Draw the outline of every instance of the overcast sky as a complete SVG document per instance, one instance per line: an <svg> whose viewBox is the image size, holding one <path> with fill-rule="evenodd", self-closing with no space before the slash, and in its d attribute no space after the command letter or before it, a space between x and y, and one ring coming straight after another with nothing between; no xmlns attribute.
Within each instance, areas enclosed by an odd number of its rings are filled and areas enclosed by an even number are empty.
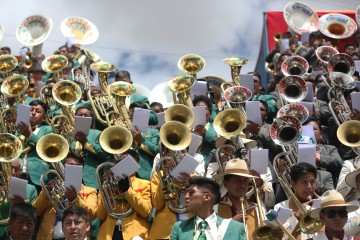
<svg viewBox="0 0 360 240"><path fill-rule="evenodd" d="M185 54L194 53L201 55L206 61L206 66L197 76L215 75L230 81L231 77L229 67L222 62L223 58L235 56L249 58L249 63L243 67L242 73L254 70L259 50L263 19L263 12L270 11L282 11L288 0L186 0L179 1L171 0L133 0L129 1L111 0L1 0L1 8L0 23L5 29L5 34L0 42L0 46L11 46L14 55L18 55L18 50L23 46L16 40L15 33L16 27L22 20L31 15L40 14L51 18L54 25L52 33L43 46L43 52L46 56L50 55L61 45L65 43L65 38L60 31L60 23L65 17L78 16L89 19L98 27L100 34L99 38L94 44L86 46L94 51L105 61L114 63L118 69L127 69L132 75L133 81L144 85L150 89L156 84L170 79L181 74L177 67L177 60ZM360 0L301 0L316 10L354 10L360 4Z"/></svg>

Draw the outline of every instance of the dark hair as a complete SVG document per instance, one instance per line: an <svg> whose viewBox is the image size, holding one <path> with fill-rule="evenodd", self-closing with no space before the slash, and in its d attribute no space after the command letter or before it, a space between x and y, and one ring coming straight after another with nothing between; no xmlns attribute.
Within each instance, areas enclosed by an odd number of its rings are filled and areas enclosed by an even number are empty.
<svg viewBox="0 0 360 240"><path fill-rule="evenodd" d="M266 101L262 100L256 100L254 101L258 101L264 105L265 107L266 112L268 112L268 105Z"/></svg>
<svg viewBox="0 0 360 240"><path fill-rule="evenodd" d="M127 77L131 82L131 77L130 73L126 70L122 70L118 71L115 75L115 78L120 77Z"/></svg>
<svg viewBox="0 0 360 240"><path fill-rule="evenodd" d="M320 31L315 31L317 32L311 32L309 36L309 40L311 40L313 38L317 39L322 38L322 35Z"/></svg>
<svg viewBox="0 0 360 240"><path fill-rule="evenodd" d="M355 44L353 43L346 43L344 47L344 49L346 49L351 46L355 47Z"/></svg>
<svg viewBox="0 0 360 240"><path fill-rule="evenodd" d="M260 79L260 83L261 81L261 75L259 73L255 72L249 72L246 74L252 74Z"/></svg>
<svg viewBox="0 0 360 240"><path fill-rule="evenodd" d="M39 100L34 100L30 102L29 105L30 106L38 106L38 105L42 106L42 107L44 110L45 114L47 113L48 109L47 103L46 105L43 101Z"/></svg>
<svg viewBox="0 0 360 240"><path fill-rule="evenodd" d="M10 47L5 47L7 46L1 48L2 51L6 51L5 50L9 52L9 54L11 54L11 50Z"/></svg>
<svg viewBox="0 0 360 240"><path fill-rule="evenodd" d="M207 106L209 110L211 116L212 112L212 104L211 99L206 96L202 95L198 95L200 96L195 96L194 101L193 99L193 103L194 107L198 102L204 102Z"/></svg>
<svg viewBox="0 0 360 240"><path fill-rule="evenodd" d="M353 75L354 76L358 77L359 79L360 75L358 71L355 71ZM360 56L359 53L358 55Z"/></svg>
<svg viewBox="0 0 360 240"><path fill-rule="evenodd" d="M313 173L313 174L316 179L317 175L317 171L316 167L308 163L304 162L300 162L293 165L290 170L290 176L292 181L297 182L301 176L307 173Z"/></svg>
<svg viewBox="0 0 360 240"><path fill-rule="evenodd" d="M141 102L132 102L134 103L130 104L129 109L139 108L148 109L148 107L145 103Z"/></svg>
<svg viewBox="0 0 360 240"><path fill-rule="evenodd" d="M78 160L81 164L82 165L84 165L84 158L80 155L75 153L75 151L74 153L72 149L70 149L64 161L65 162L66 162L68 158L73 158Z"/></svg>
<svg viewBox="0 0 360 240"><path fill-rule="evenodd" d="M164 112L163 106L164 105L159 102L152 102L150 105L151 108L155 106L159 106L162 112L163 110Z"/></svg>
<svg viewBox="0 0 360 240"><path fill-rule="evenodd" d="M67 45L63 45L58 48L59 53L61 48L66 48L67 51L69 51L69 47L68 49Z"/></svg>
<svg viewBox="0 0 360 240"><path fill-rule="evenodd" d="M321 125L319 119L313 116L311 116L302 124L305 125L306 125L310 123L311 122L316 122L320 128Z"/></svg>
<svg viewBox="0 0 360 240"><path fill-rule="evenodd" d="M89 217L85 210L78 206L74 205L69 207L64 211L62 219L62 224L64 224L64 221L68 215L76 215L84 219L86 221L84 222L89 222Z"/></svg>
<svg viewBox="0 0 360 240"><path fill-rule="evenodd" d="M211 192L214 197L213 202L214 205L219 203L220 201L221 194L220 191L220 185L215 181L209 178L200 176L194 176L189 179L189 184L192 185L196 185L200 187L206 188Z"/></svg>
<svg viewBox="0 0 360 240"><path fill-rule="evenodd" d="M36 223L37 214L36 213L36 209L30 204L21 202L19 203L14 203L16 204L12 205L10 215L10 220L15 220L18 216L23 217L30 218Z"/></svg>

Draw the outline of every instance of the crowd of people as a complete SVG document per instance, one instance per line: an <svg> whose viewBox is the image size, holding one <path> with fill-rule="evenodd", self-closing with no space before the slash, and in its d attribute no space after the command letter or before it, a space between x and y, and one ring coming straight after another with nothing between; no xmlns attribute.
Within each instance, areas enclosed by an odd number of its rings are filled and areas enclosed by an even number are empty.
<svg viewBox="0 0 360 240"><path fill-rule="evenodd" d="M359 71L354 71L354 65L349 59L360 60L358 41L346 44L342 55L333 65L345 65L345 70L334 67L333 72L341 72L345 77L335 80L328 67L329 61L334 54L332 50L324 51L324 55L316 56L318 48L325 45L324 36L319 32L312 32L308 42L300 44L292 32L285 32L265 59L272 73L265 91L260 74L252 71L254 88L250 101L258 101L261 124L247 120L240 133L233 136L221 136L215 121L218 115L230 108L239 109L246 114L245 104L225 104L224 94L209 85L209 94L195 96L190 105L205 108L206 123L195 126L191 132L203 138L192 158L199 163L193 172L181 172L178 178L173 177L169 172L189 154L189 145L177 150L164 143L160 133L159 113L166 112L161 102L149 102L149 97L135 93L127 97L122 108L126 109L129 119L133 123L134 111L139 108L151 110L147 129L144 133L136 126L128 130L132 136L131 147L116 155L103 149L100 138L103 131L109 127L99 116L98 110L90 98L108 94L100 86L85 86L94 76L94 72L86 72L89 62L79 62L79 54L83 53L80 45L62 46L53 54L65 56L69 62L58 72L51 72L41 67L46 56L40 54L26 59L19 59L19 64L2 73L2 83L15 74L26 76L28 83L27 90L18 94L11 83L9 87L15 94L2 93L1 111L1 147L6 147L5 132L20 138L25 150L19 157L9 160L9 153L0 151L2 162L2 192L7 192L1 199L1 218L0 239L79 239L264 239L360 239L359 200L360 189L359 148L350 146L337 136L337 130L342 123L354 120L354 138L359 139L360 112L352 107L352 93L358 92ZM61 161L63 165L76 165L82 167L82 183L79 192L74 186L64 187L64 192L55 192L61 177L43 173L55 167L40 156L38 149L40 139L52 133L65 135L64 131L56 132L53 117L71 112L72 116L91 117L91 127L88 134L78 131L68 138L69 147L66 158ZM281 129L284 124L287 128L298 130L294 122L284 122L277 112L289 103L289 96L299 105L302 100L285 85L285 92L282 82L286 77L296 75L292 69L306 72L297 77L306 82L313 99L307 99L308 114L289 112L285 113L299 118L300 125L310 127L312 134L307 136L301 132L294 142L284 143L291 133ZM62 80L70 80L78 84L82 91L81 99L71 105L69 112L58 103L50 102L51 92L36 90L39 81L49 89ZM99 165L105 162L117 164L130 155L140 166L138 172L115 179L111 170L96 171ZM10 196L9 184L6 173L9 169L10 177L27 179L26 198L16 195ZM251 168L251 149L268 149L268 157L262 161L267 167L263 174ZM17 108L18 104L30 105L30 124L9 118L7 109ZM299 144L313 144L316 150L308 162L297 162L297 150ZM124 69L115 73L115 82L133 84L130 73ZM309 69L302 65L291 66L294 56L304 58L309 65ZM333 81L349 81L349 76L352 82L352 88L344 89L334 85ZM110 180L115 187L105 196L101 190ZM289 48L280 53L280 43L281 39L289 39ZM11 48L3 47L0 55L11 55ZM58 199L65 199L65 206L54 206ZM59 122L57 127L63 131L68 123ZM46 154L57 155L55 148ZM274 122L280 122L276 132ZM287 60L288 70L282 67ZM283 210L290 209L284 218ZM299 87L300 83L295 82L292 86ZM107 206L110 197L113 205ZM12 124L16 124L14 128L6 128ZM123 136L109 136L115 139ZM105 179L102 183L96 178ZM229 127L228 132L235 130Z"/></svg>

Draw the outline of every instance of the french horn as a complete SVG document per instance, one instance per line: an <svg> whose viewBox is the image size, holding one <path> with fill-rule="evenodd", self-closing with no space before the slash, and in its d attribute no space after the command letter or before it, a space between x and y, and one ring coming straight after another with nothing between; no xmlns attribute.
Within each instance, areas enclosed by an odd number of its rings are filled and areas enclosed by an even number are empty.
<svg viewBox="0 0 360 240"><path fill-rule="evenodd" d="M32 46L33 48L32 52L35 55L41 54L42 45L48 38L52 32L53 24L51 19L40 15L34 15L28 17L21 22L17 27L16 32L16 37L18 41L22 44L26 46Z"/></svg>
<svg viewBox="0 0 360 240"><path fill-rule="evenodd" d="M313 32L318 31L319 27L319 18L316 12L309 6L303 3L299 2L289 2L284 8L283 12L284 18L286 22L290 29L294 31L295 33L300 34L303 32Z"/></svg>
<svg viewBox="0 0 360 240"><path fill-rule="evenodd" d="M71 36L75 36L76 42L77 44L84 45L88 45L93 44L97 40L99 36L99 32L98 29L95 24L88 20L84 18L80 17L69 17L64 19L61 23L60 28L62 34L66 37Z"/></svg>
<svg viewBox="0 0 360 240"><path fill-rule="evenodd" d="M351 18L343 14L334 13L330 13L324 15L320 17L319 22L319 31L326 36L330 38L337 39L344 39L350 37L355 33L357 29L357 25L355 21Z"/></svg>

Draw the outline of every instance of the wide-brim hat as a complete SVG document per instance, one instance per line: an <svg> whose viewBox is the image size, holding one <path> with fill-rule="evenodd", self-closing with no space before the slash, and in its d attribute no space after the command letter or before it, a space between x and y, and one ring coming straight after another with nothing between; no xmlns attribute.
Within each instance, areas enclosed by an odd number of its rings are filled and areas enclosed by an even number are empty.
<svg viewBox="0 0 360 240"><path fill-rule="evenodd" d="M256 147L258 144L256 140L244 138L241 138L243 143L245 147L245 148L250 149ZM215 147L218 148L225 144L226 141L230 139L225 138L222 136L221 136L216 140L215 145Z"/></svg>
<svg viewBox="0 0 360 240"><path fill-rule="evenodd" d="M226 163L224 173L215 175L212 177L217 180L222 180L225 175L230 175L228 174L246 177L251 178L259 178L256 176L254 176L249 173L249 170L246 161L242 159L238 158L230 160Z"/></svg>
<svg viewBox="0 0 360 240"><path fill-rule="evenodd" d="M354 171L346 175L345 180L345 181L347 184L349 186L353 188L357 189L357 180L356 182L357 177L360 173L360 169L355 171Z"/></svg>
<svg viewBox="0 0 360 240"><path fill-rule="evenodd" d="M310 216L313 218L320 218L320 213L323 209L331 207L346 207L347 212L352 212L358 209L359 207L358 205L347 203L345 202L344 198L338 191L334 190L327 190L321 197L321 203L320 208L315 209L310 212Z"/></svg>

